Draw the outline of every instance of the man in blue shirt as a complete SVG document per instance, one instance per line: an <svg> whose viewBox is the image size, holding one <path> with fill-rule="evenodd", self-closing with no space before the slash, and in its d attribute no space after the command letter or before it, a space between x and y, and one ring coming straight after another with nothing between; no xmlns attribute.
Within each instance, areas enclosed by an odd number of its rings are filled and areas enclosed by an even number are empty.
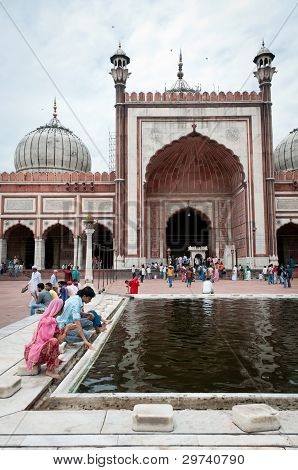
<svg viewBox="0 0 298 470"><path fill-rule="evenodd" d="M92 321L85 319L81 319L81 314L83 306L83 303L89 303L91 299L95 297L95 293L93 289L87 286L81 290L79 290L77 294L70 297L66 300L64 307L63 313L59 316L57 318L59 329L63 329L66 325L73 324L73 328L68 332L65 338L65 342L78 342L83 341L86 347L89 348L91 347L91 343L87 342L92 333L90 330L94 329Z"/></svg>

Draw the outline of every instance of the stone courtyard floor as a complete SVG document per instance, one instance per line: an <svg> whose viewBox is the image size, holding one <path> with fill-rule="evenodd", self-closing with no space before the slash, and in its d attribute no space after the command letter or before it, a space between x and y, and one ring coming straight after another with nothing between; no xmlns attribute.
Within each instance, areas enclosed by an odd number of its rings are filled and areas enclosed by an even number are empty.
<svg viewBox="0 0 298 470"><path fill-rule="evenodd" d="M28 306L30 298L29 292L22 294L21 290L27 282L22 281L16 281L9 280L0 282L0 295L1 301L0 328L25 318L29 315L29 310ZM215 294L231 294L281 295L298 294L298 278L294 279L292 288L286 289L281 285L269 285L265 282L256 280L248 281L235 281L226 280L215 283ZM186 295L196 295L201 294L202 284L200 281L196 281L191 288L187 288L185 283L175 280L171 289L165 280L153 279L151 280L146 280L140 285L139 294L150 295L163 295L167 294ZM115 294L126 294L126 287L123 279L104 286L107 292ZM97 281L94 286L97 287Z"/></svg>
<svg viewBox="0 0 298 470"><path fill-rule="evenodd" d="M272 295L276 294L281 295L298 294L298 280L296 277L291 288L284 288L283 285L268 285L268 282L256 280L246 281L234 281L228 280L218 281L214 286L215 294L250 294L263 295L267 294ZM160 294L197 295L202 293L202 281L197 281L193 283L191 288L187 288L186 284L179 280L175 280L171 289L166 281L157 279L153 279L149 280L146 280L140 285L139 294ZM123 278L105 287L107 292L111 293L126 294L126 287Z"/></svg>

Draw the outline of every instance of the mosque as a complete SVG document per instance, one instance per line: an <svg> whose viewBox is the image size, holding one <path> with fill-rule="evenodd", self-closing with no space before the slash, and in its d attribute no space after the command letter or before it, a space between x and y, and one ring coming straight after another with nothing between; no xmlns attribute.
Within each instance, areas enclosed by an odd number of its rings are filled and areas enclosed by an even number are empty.
<svg viewBox="0 0 298 470"><path fill-rule="evenodd" d="M92 243L93 255L102 260L105 267L127 268L157 260L166 262L168 256L183 255L191 247L205 247L205 255L221 257L228 268L237 263L259 269L271 261L286 263L291 256L298 261L298 128L291 131L273 153L271 83L276 68L272 65L275 56L263 44L255 58L256 70L254 74L259 84L259 92L203 92L188 85L184 78L182 56L180 52L177 80L172 87L161 93L126 92L130 59L120 46L111 58L112 67L111 72L115 87L115 171L108 173L91 172L91 156L85 144L57 118L56 102L51 121L27 134L17 145L15 153L15 173L0 173L0 255L2 263L16 256L23 259L26 269L35 264L42 269L58 267L68 262L84 267L86 252L86 219L94 228Z"/></svg>

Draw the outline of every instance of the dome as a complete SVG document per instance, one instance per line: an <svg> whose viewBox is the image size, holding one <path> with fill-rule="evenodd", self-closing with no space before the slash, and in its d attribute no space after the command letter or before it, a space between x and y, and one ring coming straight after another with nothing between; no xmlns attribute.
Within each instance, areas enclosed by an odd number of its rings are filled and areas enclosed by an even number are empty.
<svg viewBox="0 0 298 470"><path fill-rule="evenodd" d="M265 45L263 40L262 45L255 57L253 61L255 63L257 63L258 60L261 56L268 55L272 58L271 59L272 61L275 57L275 56Z"/></svg>
<svg viewBox="0 0 298 470"><path fill-rule="evenodd" d="M16 171L68 171L87 172L91 170L91 159L88 149L82 141L71 131L63 126L57 118L56 107L55 103L53 117L48 124L37 128L26 135L19 143L15 152L15 165Z"/></svg>
<svg viewBox="0 0 298 470"><path fill-rule="evenodd" d="M289 170L289 171L298 169L298 129L294 129L294 130L290 132L288 136L284 139L281 142L276 148L274 152L274 156L275 168L277 171L282 170Z"/></svg>
<svg viewBox="0 0 298 470"><path fill-rule="evenodd" d="M111 63L112 63L116 66L125 66L129 64L130 63L130 59L123 50L121 46L121 45L120 41L119 44L118 48L115 52L110 58ZM118 59L122 57L123 61L120 65Z"/></svg>

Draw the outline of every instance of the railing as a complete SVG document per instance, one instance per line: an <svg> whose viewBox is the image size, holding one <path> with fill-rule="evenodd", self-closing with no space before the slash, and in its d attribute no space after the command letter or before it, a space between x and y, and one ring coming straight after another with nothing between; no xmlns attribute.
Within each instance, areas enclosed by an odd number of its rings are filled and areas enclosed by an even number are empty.
<svg viewBox="0 0 298 470"><path fill-rule="evenodd" d="M98 291L104 290L111 284L115 282L120 279L123 280L130 279L131 275L131 272L127 270L123 270L109 269L100 268L98 269L94 269L93 273L94 281L94 286L97 287Z"/></svg>

